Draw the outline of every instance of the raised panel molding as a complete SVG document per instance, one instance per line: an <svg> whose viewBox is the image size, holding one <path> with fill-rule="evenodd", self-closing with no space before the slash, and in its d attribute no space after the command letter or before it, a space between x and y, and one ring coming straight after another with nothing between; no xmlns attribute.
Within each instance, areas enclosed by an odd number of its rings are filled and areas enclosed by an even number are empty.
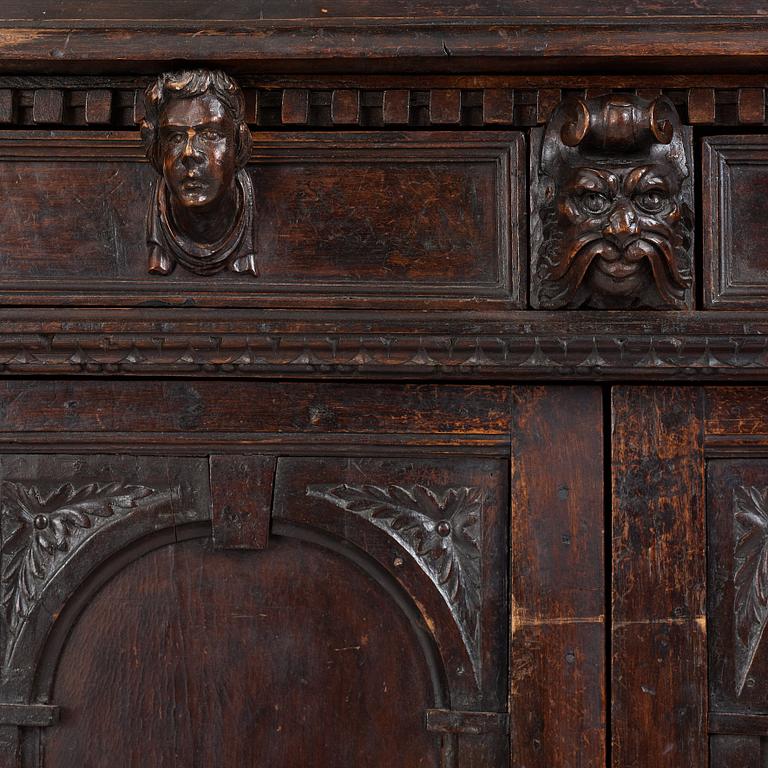
<svg viewBox="0 0 768 768"><path fill-rule="evenodd" d="M768 262L765 245L768 234L768 205L761 191L768 182L768 137L759 135L708 137L704 139L702 158L703 165L702 178L704 304L706 308L720 309L739 308L764 310L768 305Z"/></svg>
<svg viewBox="0 0 768 768"><path fill-rule="evenodd" d="M31 292L41 301L54 304L83 302L111 306L258 306L264 302L302 310L310 304L323 307L476 307L481 299L488 307L524 309L526 297L525 227L519 225L525 210L524 139L517 132L455 133L257 133L249 162L242 171L253 190L253 254L258 264L258 277L225 270L206 276L179 269L165 275L147 274L146 215L154 174L134 133L100 133L4 131L0 137L0 182L6 193L0 225L4 233L0 256L6 274L0 300L26 303ZM16 214L19 209L31 211L24 219Z"/></svg>

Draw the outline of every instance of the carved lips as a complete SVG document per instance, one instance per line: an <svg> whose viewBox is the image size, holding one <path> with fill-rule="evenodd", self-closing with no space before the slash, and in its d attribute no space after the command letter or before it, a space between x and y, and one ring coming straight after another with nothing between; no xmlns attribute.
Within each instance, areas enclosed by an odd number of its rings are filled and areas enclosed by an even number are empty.
<svg viewBox="0 0 768 768"><path fill-rule="evenodd" d="M564 234L560 259L550 272L550 277L562 286L563 299L585 281L593 291L608 297L628 297L642 293L649 281L654 282L662 298L672 305L680 300L686 284L677 267L675 253L681 242L676 230L682 216L677 197L679 185L669 169L661 166L641 166L628 171L621 169L576 168L566 181L557 200L558 223Z"/></svg>

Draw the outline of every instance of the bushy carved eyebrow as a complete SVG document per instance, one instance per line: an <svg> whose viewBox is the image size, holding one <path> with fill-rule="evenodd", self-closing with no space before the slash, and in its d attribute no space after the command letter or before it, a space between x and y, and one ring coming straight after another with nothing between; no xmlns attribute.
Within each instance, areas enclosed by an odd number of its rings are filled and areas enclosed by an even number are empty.
<svg viewBox="0 0 768 768"><path fill-rule="evenodd" d="M655 187L662 188L666 191L669 191L671 187L671 180L669 174L663 172L663 170L653 166L642 166L632 170L627 176L625 180L625 190L629 193L633 191L642 190Z"/></svg>
<svg viewBox="0 0 768 768"><path fill-rule="evenodd" d="M591 168L577 168L571 180L571 186L578 189L598 192L607 191L615 192L618 184L618 179L613 173L601 169Z"/></svg>

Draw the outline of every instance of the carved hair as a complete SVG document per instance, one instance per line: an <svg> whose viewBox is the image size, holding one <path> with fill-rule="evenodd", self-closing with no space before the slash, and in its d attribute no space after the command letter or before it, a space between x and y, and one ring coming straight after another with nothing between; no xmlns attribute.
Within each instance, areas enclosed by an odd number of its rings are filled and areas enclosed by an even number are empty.
<svg viewBox="0 0 768 768"><path fill-rule="evenodd" d="M245 102L243 92L237 83L227 74L219 70L207 70L201 69L161 74L145 91L145 116L141 124L141 135L145 144L147 157L158 172L162 174L162 161L159 138L159 120L164 108L171 100L197 97L210 93L218 99L235 124L236 164L238 169L244 167L248 160L252 141L251 133L245 120Z"/></svg>

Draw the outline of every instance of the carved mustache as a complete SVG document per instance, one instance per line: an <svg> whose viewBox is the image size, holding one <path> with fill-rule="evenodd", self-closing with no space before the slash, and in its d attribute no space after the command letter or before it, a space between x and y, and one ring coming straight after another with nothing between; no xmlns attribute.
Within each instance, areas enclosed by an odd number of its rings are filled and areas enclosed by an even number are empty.
<svg viewBox="0 0 768 768"><path fill-rule="evenodd" d="M606 243L612 248L621 252L630 246L640 249L644 258L649 262L653 279L661 297L669 303L677 304L683 300L685 290L690 283L690 277L681 273L675 258L674 235L644 229L638 236L622 247L598 232L587 232L570 241L565 245L560 260L550 262L549 279L559 287L559 291L549 298L559 304L568 302L577 291L594 259L604 253Z"/></svg>

